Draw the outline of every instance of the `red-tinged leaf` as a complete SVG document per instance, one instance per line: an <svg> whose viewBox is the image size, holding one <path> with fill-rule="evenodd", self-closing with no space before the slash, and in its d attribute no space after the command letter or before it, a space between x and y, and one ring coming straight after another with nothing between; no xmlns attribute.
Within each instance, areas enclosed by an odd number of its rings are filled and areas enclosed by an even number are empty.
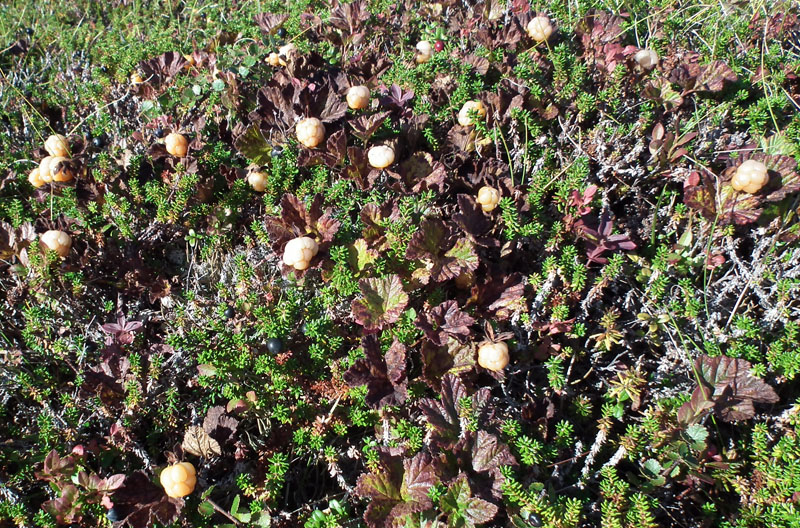
<svg viewBox="0 0 800 528"><path fill-rule="evenodd" d="M177 52L167 52L158 57L140 62L139 67L142 73L144 80L153 86L157 87L162 84L170 80L183 70L187 63L183 55Z"/></svg>
<svg viewBox="0 0 800 528"><path fill-rule="evenodd" d="M439 219L426 219L412 238L407 248L406 259L411 260L420 260L426 263L424 269L418 270L436 282L441 282L452 279L465 272L477 269L479 262L472 242L465 238L456 238L452 227Z"/></svg>
<svg viewBox="0 0 800 528"><path fill-rule="evenodd" d="M481 76L485 75L488 71L490 64L489 60L485 58L470 54L465 57L464 63L470 65L477 74Z"/></svg>
<svg viewBox="0 0 800 528"><path fill-rule="evenodd" d="M726 83L733 83L737 81L738 77L726 63L720 60L717 60L705 66L701 67L697 80L697 85L710 92L718 92L722 91Z"/></svg>
<svg viewBox="0 0 800 528"><path fill-rule="evenodd" d="M453 235L452 230L446 223L439 219L435 218L427 218L422 223L417 231L412 237L408 245L405 258L409 260L426 260L431 262L444 252L445 250L451 246Z"/></svg>
<svg viewBox="0 0 800 528"><path fill-rule="evenodd" d="M517 464L507 445L503 443L495 436L483 430L478 430L472 449L472 465L474 470L478 472L491 472L500 468L500 466Z"/></svg>
<svg viewBox="0 0 800 528"><path fill-rule="evenodd" d="M428 494L430 490L439 480L434 466L432 457L428 454L423 452L419 452L412 458L403 460L404 472L404 476L401 491L401 495L406 502L417 502L419 509L415 511L427 510L431 505L431 501Z"/></svg>
<svg viewBox="0 0 800 528"><path fill-rule="evenodd" d="M465 528L473 528L478 525L491 521L497 513L499 507L487 501L473 496L466 476L462 473L456 480L449 485L447 493L442 496L440 504L441 510L448 515L448 526L457 526Z"/></svg>
<svg viewBox="0 0 800 528"><path fill-rule="evenodd" d="M695 52L689 52L684 55L682 62L672 69L669 76L669 82L677 84L684 89L684 94L699 91L717 92L722 91L726 83L731 83L737 81L737 76L725 62L717 60L705 65L700 64L700 55Z"/></svg>
<svg viewBox="0 0 800 528"><path fill-rule="evenodd" d="M296 107L301 86L285 76L276 74L267 84L258 91L256 98L257 105L255 109L247 115L252 123L270 127L278 126L289 128L303 115L297 112L303 110Z"/></svg>
<svg viewBox="0 0 800 528"><path fill-rule="evenodd" d="M388 471L386 467L381 467L381 470L376 473L367 473L360 476L357 483L355 492L360 496L369 498L378 501L392 502L395 503L401 501L401 494L400 489L402 472L398 475L396 472Z"/></svg>
<svg viewBox="0 0 800 528"><path fill-rule="evenodd" d="M275 33L285 22L288 18L288 15L284 14L261 13L254 16L255 21L264 34L269 35Z"/></svg>
<svg viewBox="0 0 800 528"><path fill-rule="evenodd" d="M171 523L177 518L184 503L182 499L175 499L167 497L162 488L156 485L140 470L127 476L123 485L114 492L112 499L121 519L119 526L128 525L134 528L146 528L156 523L166 525Z"/></svg>
<svg viewBox="0 0 800 528"><path fill-rule="evenodd" d="M374 248L378 250L385 248L387 243L386 238L386 225L388 221L398 219L400 214L396 201L388 201L381 205L375 204L368 204L363 207L359 216L361 221L364 226L362 233L363 238Z"/></svg>
<svg viewBox="0 0 800 528"><path fill-rule="evenodd" d="M355 321L364 327L365 331L372 332L378 331L388 325L397 321L408 302L408 296L405 292L399 276L391 275L383 278L375 278L363 279L359 281L359 287L363 296L353 301L351 308Z"/></svg>
<svg viewBox="0 0 800 528"><path fill-rule="evenodd" d="M760 152L754 152L748 155L742 156L737 165L748 159L752 159L764 163L768 169L769 181L767 185L761 194L767 193L763 200L767 202L777 202L782 200L791 194L800 192L800 174L796 171L797 161L791 156L783 155L767 154Z"/></svg>
<svg viewBox="0 0 800 528"><path fill-rule="evenodd" d="M726 422L751 418L754 414L753 403L775 403L780 400L773 388L762 380L752 375L750 363L742 359L736 359L725 356L710 357L706 355L700 355L695 363L695 367L702 381L711 393L709 397L714 403L714 409Z"/></svg>
<svg viewBox="0 0 800 528"><path fill-rule="evenodd" d="M467 391L460 379L452 374L446 374L442 380L441 389L441 400L426 398L419 400L418 405L432 429L431 436L433 442L444 448L454 445L461 435L462 427L458 404L459 400L467 396Z"/></svg>
<svg viewBox="0 0 800 528"><path fill-rule="evenodd" d="M421 351L423 363L423 373L427 384L436 390L439 389L442 377L446 374L459 374L475 368L475 347L473 343L461 343L454 339L449 339L444 345L438 346L430 341L423 342Z"/></svg>
<svg viewBox="0 0 800 528"><path fill-rule="evenodd" d="M412 458L403 458L399 449L380 448L378 452L379 456L378 468L372 472L360 475L354 492L361 497L371 499L363 518L369 527L393 527L395 521L404 516L429 509L432 505L428 493L433 486L439 482L434 466L434 462L430 455L420 452Z"/></svg>
<svg viewBox="0 0 800 528"><path fill-rule="evenodd" d="M42 471L33 473L37 479L54 482L71 476L75 468L76 462L73 456L69 455L63 458L59 456L58 452L54 449L49 452L45 458Z"/></svg>
<svg viewBox="0 0 800 528"><path fill-rule="evenodd" d="M488 316L493 316L500 321L509 317L514 311L523 307L522 303L524 292L524 280L521 274L516 273L494 275L490 277L488 281L478 287L477 299L475 301L483 313Z"/></svg>
<svg viewBox="0 0 800 528"><path fill-rule="evenodd" d="M421 314L416 324L425 334L428 339L439 346L446 344L449 336L453 336L459 339L470 335L470 331L469 327L476 323L471 316L460 310L457 301L449 300L435 307L424 315Z"/></svg>
<svg viewBox="0 0 800 528"><path fill-rule="evenodd" d="M367 190L372 188L380 172L370 166L366 151L358 147L351 146L347 148L347 156L349 163L344 169L343 173L346 178L353 180L357 187L362 190Z"/></svg>
<svg viewBox="0 0 800 528"><path fill-rule="evenodd" d="M460 212L453 215L453 219L465 233L469 235L478 243L485 246L492 246L500 243L493 237L484 237L495 225L490 216L484 212L473 196L465 194L459 194L457 199L458 201ZM488 243L487 238L490 240Z"/></svg>
<svg viewBox="0 0 800 528"><path fill-rule="evenodd" d="M115 490L122 486L126 477L126 474L116 474L106 478L101 485L101 490L106 492Z"/></svg>
<svg viewBox="0 0 800 528"><path fill-rule="evenodd" d="M668 112L676 109L682 105L684 100L680 93L673 89L670 82L662 78L658 78L648 82L645 86L643 93L644 97L661 103Z"/></svg>
<svg viewBox="0 0 800 528"><path fill-rule="evenodd" d="M225 406L214 406L209 409L203 423L203 429L213 438L221 443L232 440L238 427L239 421L232 417L227 416Z"/></svg>
<svg viewBox="0 0 800 528"><path fill-rule="evenodd" d="M347 121L353 129L353 135L362 141L367 142L372 136L381 126L391 113L388 111L384 111L373 114L360 116L354 119Z"/></svg>
<svg viewBox="0 0 800 528"><path fill-rule="evenodd" d="M395 340L385 356L381 356L380 345L375 333L363 337L362 346L366 357L355 362L352 367L345 372L343 378L350 386L367 385L368 389L366 403L373 408L378 408L388 405L394 405L404 402L407 396L406 361L405 346Z"/></svg>
<svg viewBox="0 0 800 528"><path fill-rule="evenodd" d="M694 389L691 399L680 407L677 413L677 418L679 422L685 425L690 425L699 421L705 414L708 411L714 407L714 403L711 397L711 389L704 386L699 386Z"/></svg>
<svg viewBox="0 0 800 528"><path fill-rule="evenodd" d="M762 201L758 196L736 191L730 183L723 183L718 188L716 203L719 204L719 209L718 224L725 225L732 223L742 225L755 222L759 217L762 211L760 207Z"/></svg>
<svg viewBox="0 0 800 528"><path fill-rule="evenodd" d="M66 484L61 490L61 496L56 499L44 502L41 507L47 512L53 516L59 524L69 524L79 521L81 517L80 513L81 509L81 505L78 499L79 492L77 487L72 484Z"/></svg>
<svg viewBox="0 0 800 528"><path fill-rule="evenodd" d="M316 195L308 208L295 196L291 194L285 194L281 201L281 215L277 217L266 217L265 222L265 227L270 236L270 244L275 253L281 255L284 247L289 240L300 236L307 236L315 238L320 247L318 255L312 259L312 267L318 265L321 261L321 255L330 243L340 226L340 222L333 217L332 208L322 211L323 195Z"/></svg>
<svg viewBox="0 0 800 528"><path fill-rule="evenodd" d="M357 0L353 2L344 4L339 4L330 12L329 23L338 28L348 33L356 33L364 24L369 19L371 15L364 0Z"/></svg>
<svg viewBox="0 0 800 528"><path fill-rule="evenodd" d="M379 465L376 471L362 474L356 483L355 492L359 497L370 499L369 504L364 514L364 519L369 527L381 527L386 526L386 521L391 521L391 513L393 508L403 500L400 490L402 484L403 472L402 458L399 454L399 449L395 450L380 448L378 452L379 458Z"/></svg>
<svg viewBox="0 0 800 528"><path fill-rule="evenodd" d="M347 260L356 277L363 276L367 270L373 267L380 257L380 252L370 248L366 240L362 238L355 241L352 245L348 246L348 251Z"/></svg>

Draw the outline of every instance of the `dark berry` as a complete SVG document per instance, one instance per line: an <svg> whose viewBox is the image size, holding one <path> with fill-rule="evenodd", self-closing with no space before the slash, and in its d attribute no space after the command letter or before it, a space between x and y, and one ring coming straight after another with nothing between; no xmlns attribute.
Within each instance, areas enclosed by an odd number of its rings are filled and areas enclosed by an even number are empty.
<svg viewBox="0 0 800 528"><path fill-rule="evenodd" d="M279 38L285 38L286 34L286 32L285 28L282 27L277 29L276 34Z"/></svg>
<svg viewBox="0 0 800 528"><path fill-rule="evenodd" d="M535 513L531 512L530 511L527 515L526 519L529 524L530 522L530 526L534 528L538 528L542 526L542 522L540 517Z"/></svg>
<svg viewBox="0 0 800 528"><path fill-rule="evenodd" d="M28 36L32 36L34 33L34 29L29 27L25 29L25 31Z"/></svg>
<svg viewBox="0 0 800 528"><path fill-rule="evenodd" d="M163 138L164 136L164 132L163 128L159 126L155 129L154 134L157 138Z"/></svg>
<svg viewBox="0 0 800 528"><path fill-rule="evenodd" d="M440 52L443 51L444 47L444 42L441 40L436 40L434 44L434 49L436 52Z"/></svg>
<svg viewBox="0 0 800 528"><path fill-rule="evenodd" d="M101 136L97 136L92 139L93 146L96 148L101 148L105 145L105 141L103 137Z"/></svg>
<svg viewBox="0 0 800 528"><path fill-rule="evenodd" d="M280 354L283 348L283 342L278 338L270 338L267 342L267 347L268 351L272 354Z"/></svg>
<svg viewBox="0 0 800 528"><path fill-rule="evenodd" d="M280 147L276 147L272 149L271 154L272 157L277 157L281 155L282 154L282 150Z"/></svg>
<svg viewBox="0 0 800 528"><path fill-rule="evenodd" d="M224 314L227 319L232 319L235 315L235 311L233 307L229 306L225 310Z"/></svg>
<svg viewBox="0 0 800 528"><path fill-rule="evenodd" d="M123 519L121 519L120 512L115 508L111 508L111 509L107 511L106 515L109 521L114 522L118 522Z"/></svg>
<svg viewBox="0 0 800 528"><path fill-rule="evenodd" d="M307 335L309 330L309 327L307 323L305 322L304 322L301 327L301 332L305 335Z"/></svg>

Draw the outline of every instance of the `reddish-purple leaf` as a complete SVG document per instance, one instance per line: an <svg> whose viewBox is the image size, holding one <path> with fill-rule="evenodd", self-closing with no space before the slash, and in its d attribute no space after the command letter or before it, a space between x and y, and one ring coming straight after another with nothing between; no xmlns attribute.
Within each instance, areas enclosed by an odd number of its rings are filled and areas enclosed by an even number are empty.
<svg viewBox="0 0 800 528"><path fill-rule="evenodd" d="M476 323L471 316L460 310L457 301L449 300L437 306L425 314L420 314L416 324L425 333L426 337L434 343L440 346L446 344L449 336L453 336L459 339L470 335L469 327Z"/></svg>
<svg viewBox="0 0 800 528"><path fill-rule="evenodd" d="M367 385L368 389L366 402L370 407L375 408L402 403L407 398L406 356L405 345L395 340L385 356L381 356L380 345L376 334L369 334L362 339L362 345L366 358L357 360L354 364L342 377L350 386Z"/></svg>
<svg viewBox="0 0 800 528"><path fill-rule="evenodd" d="M458 377L448 373L442 380L441 389L441 400L426 398L419 400L418 405L432 429L432 440L443 448L455 444L461 434L462 427L458 404L459 400L467 396L466 388Z"/></svg>
<svg viewBox="0 0 800 528"><path fill-rule="evenodd" d="M488 316L493 316L500 321L509 317L515 310L520 308L524 293L524 281L521 274L515 273L492 275L488 281L478 287L478 292L476 301L481 311Z"/></svg>
<svg viewBox="0 0 800 528"><path fill-rule="evenodd" d="M167 497L162 488L156 485L141 470L128 475L123 485L114 492L112 499L121 519L120 526L126 524L134 528L146 528L156 523L166 525L172 523L178 516L184 504L184 500Z"/></svg>
<svg viewBox="0 0 800 528"><path fill-rule="evenodd" d="M274 33L288 19L288 15L284 14L260 13L254 17L257 24L265 35L269 35Z"/></svg>

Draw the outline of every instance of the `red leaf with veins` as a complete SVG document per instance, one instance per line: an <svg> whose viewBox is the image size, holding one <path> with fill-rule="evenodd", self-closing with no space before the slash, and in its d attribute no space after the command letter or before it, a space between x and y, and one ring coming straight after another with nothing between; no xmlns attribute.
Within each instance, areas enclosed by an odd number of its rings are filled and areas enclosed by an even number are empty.
<svg viewBox="0 0 800 528"><path fill-rule="evenodd" d="M362 344L366 357L356 361L351 368L347 370L342 378L351 386L367 385L368 391L366 398L367 404L373 408L380 408L386 405L394 405L404 402L407 396L406 357L406 350L403 344L395 340L385 356L381 355L380 344L375 334L363 337Z"/></svg>
<svg viewBox="0 0 800 528"><path fill-rule="evenodd" d="M475 320L460 309L456 300L449 300L437 306L424 315L421 314L417 322L417 327L421 329L429 340L440 346L446 344L449 335L461 340L470 335L470 331L469 327L475 324Z"/></svg>

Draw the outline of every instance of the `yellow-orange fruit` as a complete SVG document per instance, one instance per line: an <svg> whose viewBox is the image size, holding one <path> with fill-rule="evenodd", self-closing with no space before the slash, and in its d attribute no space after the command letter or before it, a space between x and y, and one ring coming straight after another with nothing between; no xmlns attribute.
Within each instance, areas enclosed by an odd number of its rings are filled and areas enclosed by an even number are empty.
<svg viewBox="0 0 800 528"><path fill-rule="evenodd" d="M71 181L74 177L74 172L62 163L68 161L67 158L60 156L54 156L51 160L49 166L52 180L58 182L66 182Z"/></svg>
<svg viewBox="0 0 800 528"><path fill-rule="evenodd" d="M186 156L188 149L188 141L186 137L181 134L172 131L165 139L165 146L168 153L173 156L180 157Z"/></svg>
<svg viewBox="0 0 800 528"><path fill-rule="evenodd" d="M51 250L56 252L61 257L66 257L71 249L72 241L70 236L65 232L58 230L48 230L39 237L39 242L40 246L43 251Z"/></svg>
<svg viewBox="0 0 800 528"><path fill-rule="evenodd" d="M280 47L278 51L279 64L282 66L286 66L288 61L297 50L296 46L292 43L288 43Z"/></svg>
<svg viewBox="0 0 800 528"><path fill-rule="evenodd" d="M659 59L658 54L654 50L648 49L643 49L634 54L634 59L640 67L644 69L649 71L656 67L658 63Z"/></svg>
<svg viewBox="0 0 800 528"><path fill-rule="evenodd" d="M355 110L362 109L368 106L370 99L370 91L368 87L362 85L358 86L353 86L349 88L346 97L347 102L349 107Z"/></svg>
<svg viewBox="0 0 800 528"><path fill-rule="evenodd" d="M316 241L309 237L299 237L289 241L286 245L284 250L283 261L287 266L293 267L297 270L304 270L309 267L311 259L317 254L319 249Z"/></svg>
<svg viewBox="0 0 800 528"><path fill-rule="evenodd" d="M433 52L433 48L429 41L424 40L417 43L416 48L415 61L419 64L426 63L431 59Z"/></svg>
<svg viewBox="0 0 800 528"><path fill-rule="evenodd" d="M39 177L43 182L48 183L52 181L51 164L54 157L52 156L47 156L40 161L39 170Z"/></svg>
<svg viewBox="0 0 800 528"><path fill-rule="evenodd" d="M160 475L160 481L166 493L169 497L178 498L184 497L192 493L196 484L196 471L193 465L188 462L182 462L165 468Z"/></svg>
<svg viewBox="0 0 800 528"><path fill-rule="evenodd" d="M300 143L309 148L313 148L319 145L325 138L325 128L322 122L318 119L313 117L302 119L296 126L296 137Z"/></svg>
<svg viewBox="0 0 800 528"><path fill-rule="evenodd" d="M488 186L484 186L479 189L477 197L477 202L480 204L483 211L489 212L496 208L500 200L500 192L496 189Z"/></svg>
<svg viewBox="0 0 800 528"><path fill-rule="evenodd" d="M38 166L29 173L28 180L31 185L37 188L44 186L47 183L40 177L40 170Z"/></svg>
<svg viewBox="0 0 800 528"><path fill-rule="evenodd" d="M59 134L55 134L48 137L44 144L45 149L49 155L54 156L69 157L69 145L65 136Z"/></svg>
<svg viewBox="0 0 800 528"><path fill-rule="evenodd" d="M255 191L259 192L263 192L266 190L267 184L268 179L266 174L262 172L251 172L248 176L247 180L250 185Z"/></svg>
<svg viewBox="0 0 800 528"><path fill-rule="evenodd" d="M482 367L488 370L497 371L503 370L509 363L509 357L508 346L503 342L487 343L480 346L478 352L478 364Z"/></svg>
<svg viewBox="0 0 800 528"><path fill-rule="evenodd" d="M378 145L370 148L367 154L369 163L373 168L383 169L391 165L395 159L395 152L390 146Z"/></svg>
<svg viewBox="0 0 800 528"><path fill-rule="evenodd" d="M552 24L549 18L545 16L537 16L528 23L526 29L529 36L539 43L547 41L554 31Z"/></svg>
<svg viewBox="0 0 800 528"><path fill-rule="evenodd" d="M736 191L742 191L750 194L754 194L761 190L767 183L769 179L767 168L764 163L751 159L743 162L737 169L732 179L731 184Z"/></svg>
<svg viewBox="0 0 800 528"><path fill-rule="evenodd" d="M475 124L469 114L475 111L480 119L484 118L487 112L485 107L481 101L467 101L462 107L458 115L458 123L462 126L469 126Z"/></svg>

